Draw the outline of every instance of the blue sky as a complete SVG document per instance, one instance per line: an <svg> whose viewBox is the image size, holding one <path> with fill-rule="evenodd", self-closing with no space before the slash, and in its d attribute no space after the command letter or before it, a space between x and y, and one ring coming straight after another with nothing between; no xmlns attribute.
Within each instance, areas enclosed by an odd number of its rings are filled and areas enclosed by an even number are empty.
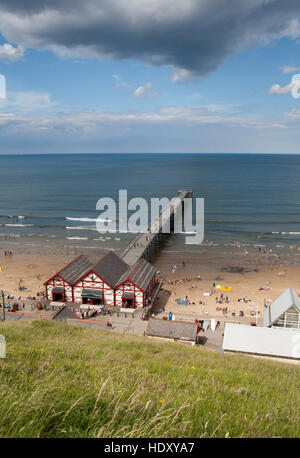
<svg viewBox="0 0 300 458"><path fill-rule="evenodd" d="M295 0L255 0L240 2L236 0L188 0L183 3L178 0L111 0L87 0L84 5L77 0L12 2L0 0L0 73L6 78L6 99L0 98L0 153L145 152L184 152L299 153L300 98L293 97L298 86L292 77L300 73L300 6Z"/></svg>

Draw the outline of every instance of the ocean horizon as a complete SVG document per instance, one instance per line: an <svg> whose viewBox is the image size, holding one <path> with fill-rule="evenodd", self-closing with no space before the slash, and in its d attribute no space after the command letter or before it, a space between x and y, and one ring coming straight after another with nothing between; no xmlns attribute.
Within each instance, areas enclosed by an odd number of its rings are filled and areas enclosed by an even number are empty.
<svg viewBox="0 0 300 458"><path fill-rule="evenodd" d="M300 155L215 153L126 153L114 154L108 153L66 154L44 154L0 155L0 239L15 239L25 243L33 240L49 240L67 244L94 244L98 247L110 247L114 249L125 247L135 234L98 234L95 222L100 213L95 206L100 197L111 197L117 201L119 189L128 189L128 200L134 197L144 197L148 202L151 197L173 197L179 189L192 188L194 197L205 198L205 232L203 244L192 246L195 251L208 244L217 247L228 247L237 245L261 248L273 245L279 250L300 245L300 184L298 179L300 171ZM184 237L176 233L167 243L166 249L172 250L184 245Z"/></svg>

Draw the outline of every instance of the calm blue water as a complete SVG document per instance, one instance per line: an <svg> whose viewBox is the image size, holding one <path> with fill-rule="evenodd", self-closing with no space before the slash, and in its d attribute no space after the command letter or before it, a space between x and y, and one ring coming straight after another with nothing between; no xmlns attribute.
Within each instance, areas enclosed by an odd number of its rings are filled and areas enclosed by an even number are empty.
<svg viewBox="0 0 300 458"><path fill-rule="evenodd" d="M135 197L173 197L180 188L192 188L195 197L205 197L205 240L222 246L237 241L247 245L273 244L282 245L300 244L300 155L231 155L151 154L83 155L34 155L0 156L0 232L2 237L9 236L25 241L31 238L52 239L69 243L109 244L113 246L126 245L131 235L107 234L102 237L95 229L95 222L84 219L97 219L96 203L99 198L107 196L117 198L119 189L128 189L128 199ZM177 234L169 244L180 244L184 238Z"/></svg>

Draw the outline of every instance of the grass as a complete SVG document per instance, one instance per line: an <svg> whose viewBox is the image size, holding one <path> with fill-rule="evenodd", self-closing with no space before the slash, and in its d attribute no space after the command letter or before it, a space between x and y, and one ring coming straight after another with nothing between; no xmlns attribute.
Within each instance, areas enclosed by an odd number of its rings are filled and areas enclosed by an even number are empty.
<svg viewBox="0 0 300 458"><path fill-rule="evenodd" d="M0 437L194 437L299 437L300 381L300 368L296 366L243 356L215 353L199 347L191 347L170 343L163 343L136 336L120 335L95 329L84 329L59 323L38 320L32 322L6 323L0 324L0 333L6 337L7 358L0 361Z"/></svg>

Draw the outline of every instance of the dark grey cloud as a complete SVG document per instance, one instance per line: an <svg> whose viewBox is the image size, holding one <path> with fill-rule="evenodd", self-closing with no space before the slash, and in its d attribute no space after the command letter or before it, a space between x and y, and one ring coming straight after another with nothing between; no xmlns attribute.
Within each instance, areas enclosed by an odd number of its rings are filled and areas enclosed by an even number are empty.
<svg viewBox="0 0 300 458"><path fill-rule="evenodd" d="M133 0L13 0L0 0L0 31L9 41L28 47L43 49L51 49L58 53L85 57L94 56L119 60L133 58L156 65L170 65L175 69L174 81L183 81L195 77L202 77L217 69L227 58L248 47L261 46L283 37L298 38L300 34L300 0Z"/></svg>

